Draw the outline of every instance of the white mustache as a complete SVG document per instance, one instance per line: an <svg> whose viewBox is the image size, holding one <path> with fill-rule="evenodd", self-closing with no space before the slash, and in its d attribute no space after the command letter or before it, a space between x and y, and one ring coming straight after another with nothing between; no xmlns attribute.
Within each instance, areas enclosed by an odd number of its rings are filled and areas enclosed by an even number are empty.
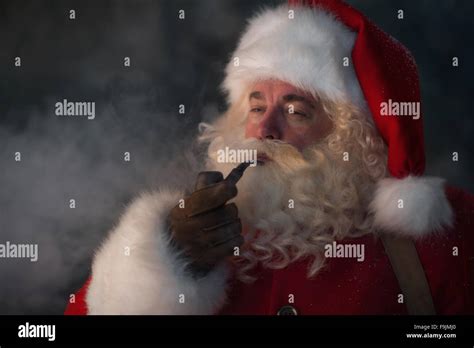
<svg viewBox="0 0 474 348"><path fill-rule="evenodd" d="M302 153L297 150L294 146L286 142L279 140L271 140L269 139L261 140L254 138L249 138L241 141L237 141L230 146L241 149L257 150L257 155L263 155L269 158L270 160L267 165L275 165L286 171L298 169L309 165Z"/></svg>

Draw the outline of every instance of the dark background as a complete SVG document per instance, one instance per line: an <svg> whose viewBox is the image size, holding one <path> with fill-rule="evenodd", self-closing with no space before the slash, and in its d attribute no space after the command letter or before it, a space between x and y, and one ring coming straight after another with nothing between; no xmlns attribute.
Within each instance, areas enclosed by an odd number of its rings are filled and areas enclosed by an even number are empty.
<svg viewBox="0 0 474 348"><path fill-rule="evenodd" d="M149 0L107 1L92 0L86 1L23 1L0 1L0 243L39 243L39 260L35 264L23 259L0 259L0 314L61 314L70 294L81 285L89 273L93 253L132 197L142 190L163 185L175 185L182 179L192 180L192 169L185 169L186 154L199 121L211 119L226 107L219 89L224 67L249 16L259 8L279 1L222 0L154 1ZM473 70L472 19L474 15L474 2L467 0L418 1L354 0L349 2L410 49L417 61L421 78L427 157L427 174L444 177L451 184L473 191L473 151L472 82ZM56 117L54 104L65 99L72 101L95 101L96 117L93 121L83 117ZM452 56L459 56L459 68L452 67ZM124 56L131 57L131 67L123 67ZM13 66L16 55L22 58L21 68ZM22 153L22 162L13 161L16 150ZM131 162L122 161L125 150L131 153ZM76 9L76 20L69 20L69 9ZM178 20L179 9L185 9L186 20ZM178 104L185 104L186 114L178 114ZM404 10L404 20L397 19L397 9ZM452 162L452 152L459 152L459 162ZM76 209L69 209L70 198L76 199Z"/></svg>

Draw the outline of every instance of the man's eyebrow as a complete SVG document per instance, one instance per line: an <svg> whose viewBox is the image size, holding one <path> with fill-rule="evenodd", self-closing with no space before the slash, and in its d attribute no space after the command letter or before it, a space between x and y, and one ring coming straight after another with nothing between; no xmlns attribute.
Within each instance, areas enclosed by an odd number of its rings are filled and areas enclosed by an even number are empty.
<svg viewBox="0 0 474 348"><path fill-rule="evenodd" d="M299 101L307 103L310 107L314 109L315 107L315 105L307 98L303 96L295 94L289 94L282 97L282 99L286 102Z"/></svg>
<svg viewBox="0 0 474 348"><path fill-rule="evenodd" d="M258 91L256 91L252 92L249 96L249 100L253 99L264 100L264 97L262 93Z"/></svg>

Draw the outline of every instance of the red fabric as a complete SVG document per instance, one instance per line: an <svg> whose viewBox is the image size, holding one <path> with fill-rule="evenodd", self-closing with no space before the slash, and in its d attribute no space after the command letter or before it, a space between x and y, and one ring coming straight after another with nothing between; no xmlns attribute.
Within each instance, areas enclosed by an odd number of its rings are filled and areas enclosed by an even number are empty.
<svg viewBox="0 0 474 348"><path fill-rule="evenodd" d="M354 259L328 259L327 267L313 280L306 280L307 265L304 261L282 270L260 270L259 279L256 283L248 285L237 281L232 285L229 303L220 314L237 314L241 315L258 314L275 315L281 307L288 304L290 294L294 295L294 304L290 304L302 315L364 315L407 314L406 305L397 301L400 290L397 280L381 242L370 236L365 236L358 239L348 240L344 243L363 243L365 247L365 262L358 262ZM447 315L452 314L474 314L474 290L472 273L474 249L473 229L474 197L456 189L449 189L448 194L457 215L456 225L452 230L421 240L415 244L429 283L437 314ZM452 256L454 246L459 248L459 256Z"/></svg>
<svg viewBox="0 0 474 348"><path fill-rule="evenodd" d="M289 0L290 6L318 6L323 8L334 15L349 28L358 33L352 53L352 60L355 72L377 128L388 146L388 168L392 176L402 178L410 174L415 175L422 175L425 167L424 143L422 117L416 120L409 116L381 116L381 103L391 100L398 102L421 102L418 74L416 64L411 54L403 45L381 30L361 13L350 6L339 0Z"/></svg>
<svg viewBox="0 0 474 348"><path fill-rule="evenodd" d="M365 262L358 262L354 259L329 259L327 267L312 280L306 279L307 263L303 262L295 263L282 270L258 270L259 279L253 284L243 284L235 279L231 280L228 304L219 314L260 314L275 315L283 305L288 304L290 294L294 295L294 306L299 314L307 315L318 314L407 314L405 305L398 303L397 298L400 291L396 278L380 241L368 236L345 241L349 243L365 243ZM438 314L474 314L474 196L456 188L449 188L446 193L456 215L455 224L452 229L417 242L417 249L429 283L436 309ZM88 283L76 294L76 303L67 305L66 314L80 315L87 314L85 296ZM453 247L458 247L459 255L453 257Z"/></svg>
<svg viewBox="0 0 474 348"><path fill-rule="evenodd" d="M68 302L64 315L86 315L87 313L87 307L85 297L86 299L87 290L91 281L91 277L89 277L81 289L76 292L74 302Z"/></svg>

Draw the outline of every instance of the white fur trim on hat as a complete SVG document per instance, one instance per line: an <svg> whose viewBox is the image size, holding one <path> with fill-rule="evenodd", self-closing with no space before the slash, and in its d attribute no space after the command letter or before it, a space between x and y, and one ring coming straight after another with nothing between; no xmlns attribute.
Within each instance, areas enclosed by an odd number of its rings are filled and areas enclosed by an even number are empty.
<svg viewBox="0 0 474 348"><path fill-rule="evenodd" d="M218 266L203 278L195 279L185 270L186 263L169 244L170 239L166 231L165 220L171 208L176 205L182 196L178 193L160 191L142 195L129 207L118 225L96 255L92 270L92 279L86 297L88 314L216 314L224 303L226 296L225 290L228 271L225 265Z"/></svg>
<svg viewBox="0 0 474 348"><path fill-rule="evenodd" d="M332 15L320 8L297 7L292 9L285 5L273 9L265 10L251 20L236 49L226 69L226 77L223 84L223 88L229 95L229 101L232 103L239 99L249 84L260 80L271 79L282 80L311 93L323 95L332 100L339 100L350 101L361 108L366 104L357 77L350 61L352 49L356 38L356 33L350 30ZM344 66L344 58L349 58L349 66Z"/></svg>
<svg viewBox="0 0 474 348"><path fill-rule="evenodd" d="M452 225L453 217L453 213L444 191L444 180L440 178L430 177L421 177L409 176L403 179L389 178L383 179L378 183L374 198L370 205L370 209L374 214L374 227L387 232L407 236L416 237L421 237L440 230L444 227L448 227Z"/></svg>

